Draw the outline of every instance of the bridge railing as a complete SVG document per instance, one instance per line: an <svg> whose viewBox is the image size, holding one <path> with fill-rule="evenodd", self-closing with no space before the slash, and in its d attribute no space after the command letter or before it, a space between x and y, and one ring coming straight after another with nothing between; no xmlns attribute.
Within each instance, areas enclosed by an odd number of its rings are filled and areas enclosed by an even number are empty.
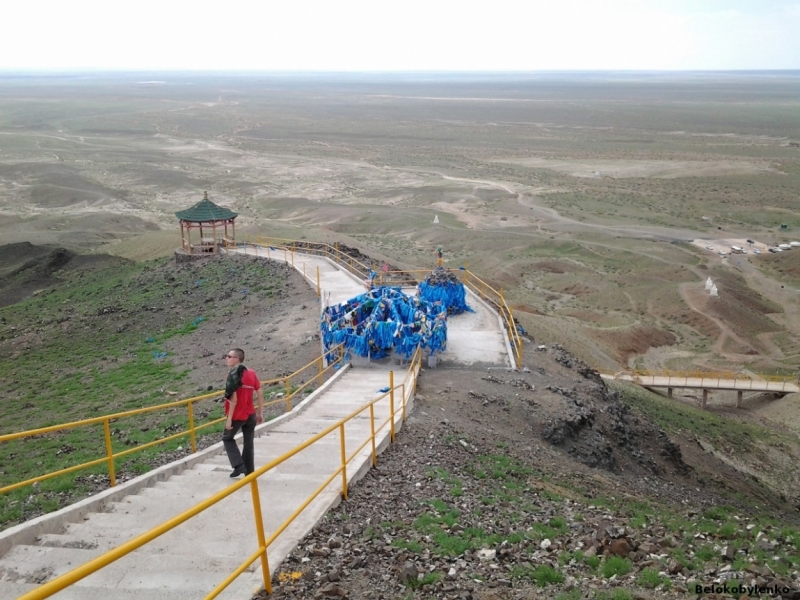
<svg viewBox="0 0 800 600"><path fill-rule="evenodd" d="M761 381L780 383L795 383L799 380L797 376L786 376L742 373L737 371L698 371L658 370L641 370L638 369L630 371L631 376L636 377L655 377L688 378L723 379L730 380Z"/></svg>
<svg viewBox="0 0 800 600"><path fill-rule="evenodd" d="M196 424L194 410L198 403L220 395L223 391L217 390L206 394L172 402L61 424L4 435L0 435L0 444L52 434L56 434L78 428L102 424L105 448L105 456L53 471L1 487L0 494L50 479L106 463L111 488L116 485L116 461L123 457L181 438L189 437L192 454L196 451L196 439L198 433L224 421L225 417L216 418L201 424ZM170 411L177 408L185 408L187 412L187 428L174 434L123 450L115 450L112 438L111 424L123 419L156 412ZM307 391L311 386L321 383L324 377L331 374L344 361L344 348L343 344L332 349L324 356L319 357L288 376L262 381L262 389L279 384L285 386L285 392L280 394L284 397L265 402L265 407L277 404L284 404L286 412L292 410L292 400Z"/></svg>
<svg viewBox="0 0 800 600"><path fill-rule="evenodd" d="M365 281L369 281L370 273L375 273L375 285L416 286L419 281L429 274L431 270L400 270L384 271L376 265L368 265L340 251L337 246L323 243L262 237L262 236L233 244L229 247L243 249L247 254L247 248L252 246L253 252L263 256L273 252L294 266L294 252L300 252L329 257ZM523 344L521 336L513 315L513 311L504 298L503 290L495 288L470 271L465 268L459 268L462 282L477 295L494 306L504 323L517 365L521 365Z"/></svg>
<svg viewBox="0 0 800 600"><path fill-rule="evenodd" d="M254 563L259 560L266 593L272 593L268 554L269 547L278 537L305 509L316 498L339 476L341 476L341 495L346 500L348 495L347 474L348 465L365 447L370 446L372 464L377 465L376 435L388 427L391 440L395 440L395 424L398 414L405 420L406 405L413 397L421 364L422 354L418 346L413 356L403 382L398 385L394 384L393 373L389 373L389 390L295 448L254 471L249 475L171 519L131 540L23 595L17 600L40 600L51 596L152 541L221 501L248 485L250 489L258 546L231 574L206 596L205 600L214 599ZM304 450L337 431L340 449L340 464L310 496L267 538L264 528L258 483L258 478ZM371 432L367 439L347 455L345 442L345 425L366 412L370 416ZM375 417L375 403L389 398L389 417L376 426ZM399 392L401 406L398 411L395 394Z"/></svg>

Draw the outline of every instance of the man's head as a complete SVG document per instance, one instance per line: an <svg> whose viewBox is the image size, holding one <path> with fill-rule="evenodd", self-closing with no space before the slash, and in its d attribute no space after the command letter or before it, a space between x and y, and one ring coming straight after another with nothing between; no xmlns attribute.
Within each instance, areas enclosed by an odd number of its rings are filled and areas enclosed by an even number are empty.
<svg viewBox="0 0 800 600"><path fill-rule="evenodd" d="M245 354L243 350L238 348L234 348L227 353L225 357L229 364L238 364L244 362Z"/></svg>

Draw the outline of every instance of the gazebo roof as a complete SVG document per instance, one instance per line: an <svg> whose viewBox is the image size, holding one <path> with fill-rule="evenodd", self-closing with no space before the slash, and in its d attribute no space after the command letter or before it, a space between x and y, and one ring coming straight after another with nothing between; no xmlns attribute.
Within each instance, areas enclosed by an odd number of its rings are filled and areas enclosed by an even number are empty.
<svg viewBox="0 0 800 600"><path fill-rule="evenodd" d="M187 209L174 213L181 221L198 222L207 222L234 219L238 214L226 208L220 207L208 199L207 192L204 192L204 198L199 202Z"/></svg>

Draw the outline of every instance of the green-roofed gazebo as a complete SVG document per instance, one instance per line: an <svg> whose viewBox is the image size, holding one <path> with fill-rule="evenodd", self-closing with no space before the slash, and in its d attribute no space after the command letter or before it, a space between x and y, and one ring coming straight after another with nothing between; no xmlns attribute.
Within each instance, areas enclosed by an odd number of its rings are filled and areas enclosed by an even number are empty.
<svg viewBox="0 0 800 600"><path fill-rule="evenodd" d="M203 199L190 208L175 213L180 221L182 243L181 252L188 254L202 254L215 253L219 246L235 242L235 218L239 215L226 208L220 207L208 199L208 193L204 192ZM199 229L200 239L198 244L192 244L191 235L191 229ZM228 229L230 224L230 236Z"/></svg>

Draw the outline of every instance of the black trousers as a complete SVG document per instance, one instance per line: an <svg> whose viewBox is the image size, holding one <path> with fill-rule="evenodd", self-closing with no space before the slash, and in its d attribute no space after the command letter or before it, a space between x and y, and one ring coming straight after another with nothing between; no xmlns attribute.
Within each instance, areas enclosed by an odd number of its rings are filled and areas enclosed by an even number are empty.
<svg viewBox="0 0 800 600"><path fill-rule="evenodd" d="M254 471L254 433L257 422L256 415L252 414L245 420L232 420L232 430L224 429L222 438L223 444L232 468L244 465L245 475ZM241 428L243 436L243 449L241 454L234 438Z"/></svg>

